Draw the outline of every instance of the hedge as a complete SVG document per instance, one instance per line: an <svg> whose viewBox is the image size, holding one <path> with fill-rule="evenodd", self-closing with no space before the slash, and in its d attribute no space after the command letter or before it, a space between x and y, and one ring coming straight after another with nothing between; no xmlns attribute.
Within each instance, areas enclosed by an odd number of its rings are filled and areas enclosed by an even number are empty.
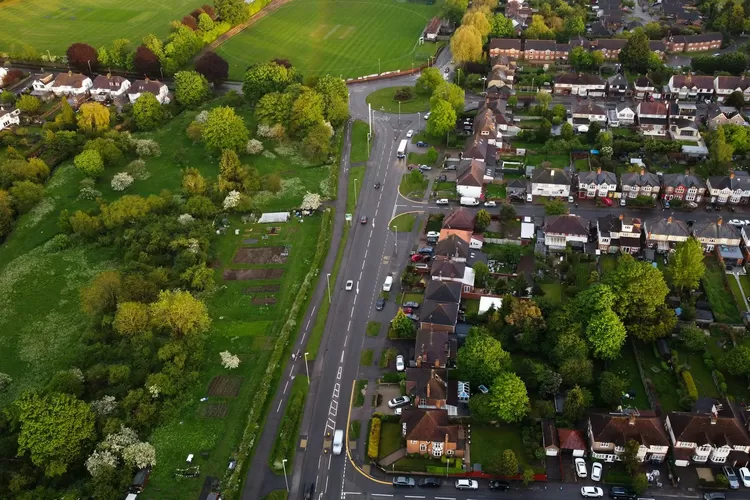
<svg viewBox="0 0 750 500"><path fill-rule="evenodd" d="M381 420L378 418L373 418L371 422L369 438L368 443L368 457L374 460L378 458L379 450L379 445L381 430Z"/></svg>
<svg viewBox="0 0 750 500"><path fill-rule="evenodd" d="M688 396L690 396L694 400L698 400L698 391L692 376L689 371L685 370L682 373L683 382L687 391Z"/></svg>

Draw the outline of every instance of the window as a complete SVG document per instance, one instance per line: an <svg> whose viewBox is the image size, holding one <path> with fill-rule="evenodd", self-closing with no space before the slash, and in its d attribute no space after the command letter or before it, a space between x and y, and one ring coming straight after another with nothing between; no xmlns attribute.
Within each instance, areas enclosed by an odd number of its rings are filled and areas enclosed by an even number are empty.
<svg viewBox="0 0 750 500"><path fill-rule="evenodd" d="M421 443L420 446L420 451L422 452L426 452L427 450L427 444L425 443Z"/></svg>
<svg viewBox="0 0 750 500"><path fill-rule="evenodd" d="M450 449L449 448L446 452L446 455L451 456L455 455L454 454L454 450Z"/></svg>

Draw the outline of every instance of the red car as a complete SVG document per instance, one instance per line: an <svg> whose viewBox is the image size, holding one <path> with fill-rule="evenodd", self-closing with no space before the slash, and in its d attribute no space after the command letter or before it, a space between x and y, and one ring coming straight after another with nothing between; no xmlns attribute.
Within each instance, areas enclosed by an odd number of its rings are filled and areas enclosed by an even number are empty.
<svg viewBox="0 0 750 500"><path fill-rule="evenodd" d="M604 198L603 199L603 203L607 206L612 206L612 204L613 204L611 199L607 197L606 197Z"/></svg>
<svg viewBox="0 0 750 500"><path fill-rule="evenodd" d="M424 256L420 254L415 254L411 256L411 261L414 262L419 262L423 260Z"/></svg>

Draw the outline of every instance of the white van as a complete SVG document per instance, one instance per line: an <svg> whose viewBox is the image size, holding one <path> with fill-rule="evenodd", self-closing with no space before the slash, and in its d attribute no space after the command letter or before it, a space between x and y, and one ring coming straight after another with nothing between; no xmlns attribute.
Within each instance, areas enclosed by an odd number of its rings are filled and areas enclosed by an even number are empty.
<svg viewBox="0 0 750 500"><path fill-rule="evenodd" d="M339 429L335 431L334 435L333 444L333 455L340 455L342 451L343 447L344 435L344 431Z"/></svg>
<svg viewBox="0 0 750 500"><path fill-rule="evenodd" d="M384 283L383 287L383 291L388 292L390 291L393 283L393 277L391 276L387 276Z"/></svg>
<svg viewBox="0 0 750 500"><path fill-rule="evenodd" d="M470 197L461 197L460 200L460 205L465 206L477 206L481 203L476 198Z"/></svg>

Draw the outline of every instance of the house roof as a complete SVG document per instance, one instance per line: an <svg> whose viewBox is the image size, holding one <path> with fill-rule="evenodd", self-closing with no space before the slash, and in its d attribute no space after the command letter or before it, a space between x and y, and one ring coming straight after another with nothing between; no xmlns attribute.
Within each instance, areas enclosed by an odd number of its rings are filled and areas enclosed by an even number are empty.
<svg viewBox="0 0 750 500"><path fill-rule="evenodd" d="M676 441L695 443L699 446L709 444L718 447L725 445L733 446L750 446L750 437L742 424L731 409L731 403L724 399L721 403L716 402L713 408L715 412L669 412L668 417Z"/></svg>
<svg viewBox="0 0 750 500"><path fill-rule="evenodd" d="M574 115L578 114L591 115L606 115L605 109L598 105L594 103L592 99L586 99L574 103L572 113Z"/></svg>
<svg viewBox="0 0 750 500"><path fill-rule="evenodd" d="M446 229L455 229L473 231L474 227L475 214L468 208L461 207L453 211L444 219L442 227Z"/></svg>
<svg viewBox="0 0 750 500"><path fill-rule="evenodd" d="M549 216L545 218L544 232L571 235L588 236L589 232L588 225L588 221L576 215L563 215L559 216Z"/></svg>
<svg viewBox="0 0 750 500"><path fill-rule="evenodd" d="M596 75L581 73L567 73L556 76L555 80L555 84L585 85L599 85L604 86L605 82L602 78Z"/></svg>
<svg viewBox="0 0 750 500"><path fill-rule="evenodd" d="M649 47L651 51L655 51L662 52L666 51L666 44L664 41L660 40L650 40L649 43Z"/></svg>
<svg viewBox="0 0 750 500"><path fill-rule="evenodd" d="M721 33L705 33L694 35L683 36L684 42L687 43L698 43L705 42L722 41L723 37ZM676 37L677 39L681 37Z"/></svg>
<svg viewBox="0 0 750 500"><path fill-rule="evenodd" d="M467 265L463 262L456 262L444 257L438 257L433 261L430 274L434 276L446 278L463 278L465 271Z"/></svg>
<svg viewBox="0 0 750 500"><path fill-rule="evenodd" d="M653 83L648 76L642 75L636 79L634 83L636 87L643 88L652 88L654 87Z"/></svg>
<svg viewBox="0 0 750 500"><path fill-rule="evenodd" d="M595 44L598 49L612 50L616 50L621 49L626 45L627 41L626 39L595 39Z"/></svg>
<svg viewBox="0 0 750 500"><path fill-rule="evenodd" d="M653 219L646 222L646 227L648 235L654 234L659 235L683 237L687 238L690 234L686 224L681 220L675 219L671 218L663 218Z"/></svg>
<svg viewBox="0 0 750 500"><path fill-rule="evenodd" d="M689 74L687 75L674 75L671 79L671 85L675 88L679 88L683 87L690 88L712 89L714 85L714 77L705 75L695 75Z"/></svg>
<svg viewBox="0 0 750 500"><path fill-rule="evenodd" d="M469 253L469 243L456 234L452 234L444 239L439 241L435 247L435 256L443 256L455 258L467 258Z"/></svg>
<svg viewBox="0 0 750 500"><path fill-rule="evenodd" d="M103 89L115 91L120 89L123 83L127 81L127 79L121 76L108 74L105 75L99 75L93 80L93 84L92 89Z"/></svg>
<svg viewBox="0 0 750 500"><path fill-rule="evenodd" d="M447 439L451 443L458 443L458 425L449 425L447 410L408 408L403 410L400 422L405 429L405 436L406 440L436 442L442 442Z"/></svg>
<svg viewBox="0 0 750 500"><path fill-rule="evenodd" d="M571 429L558 429L558 433L559 445L561 450L587 450L588 448L587 442L582 431Z"/></svg>
<svg viewBox="0 0 750 500"><path fill-rule="evenodd" d="M579 183L588 184L594 183L598 185L605 184L617 184L617 178L615 173L599 169L595 171L582 172L578 174Z"/></svg>
<svg viewBox="0 0 750 500"><path fill-rule="evenodd" d="M628 80L624 75L620 73L616 73L607 79L608 84L611 86L624 87L628 87Z"/></svg>
<svg viewBox="0 0 750 500"><path fill-rule="evenodd" d="M675 187L682 186L689 188L694 187L698 189L706 188L705 182L699 177L689 172L685 173L667 174L662 175L663 182L665 186ZM689 120L684 120L689 122L695 126L693 122Z"/></svg>
<svg viewBox="0 0 750 500"><path fill-rule="evenodd" d="M423 399L442 400L447 400L447 373L445 369L438 369L432 368L421 367L417 368L406 368L406 392L413 397L417 396Z"/></svg>
<svg viewBox="0 0 750 500"><path fill-rule="evenodd" d="M541 184L552 184L565 185L569 186L571 182L570 174L564 170L560 169L540 168L535 168L532 174L532 183Z"/></svg>
<svg viewBox="0 0 750 500"><path fill-rule="evenodd" d="M425 300L429 300L448 303L459 303L461 295L461 283L449 281L430 280L425 291Z"/></svg>
<svg viewBox="0 0 750 500"><path fill-rule="evenodd" d="M678 118L672 120L672 124L676 126L680 129L692 129L697 131L698 127L695 122L686 118Z"/></svg>
<svg viewBox="0 0 750 500"><path fill-rule="evenodd" d="M485 159L488 155L487 153L489 144L486 137L479 134L477 134L470 136L466 143L464 157L467 158L472 158Z"/></svg>
<svg viewBox="0 0 750 500"><path fill-rule="evenodd" d="M490 40L489 47L490 50L497 49L503 49L508 50L513 49L521 51L522 45L522 41L519 39L510 39L494 38Z"/></svg>
<svg viewBox="0 0 750 500"><path fill-rule="evenodd" d="M457 185L462 186L482 187L485 169L485 163L478 160L472 160L471 162L463 166L457 173Z"/></svg>
<svg viewBox="0 0 750 500"><path fill-rule="evenodd" d="M708 178L712 189L717 189L721 190L728 189L732 191L741 190L750 190L750 177L743 175L738 175L733 172L728 175L722 176L713 176Z"/></svg>
<svg viewBox="0 0 750 500"><path fill-rule="evenodd" d="M423 367L430 366L435 366L436 362L440 366L445 366L449 357L455 358L457 349L456 339L448 331L438 330L434 330L430 328L424 328L417 331L415 342L415 356Z"/></svg>
<svg viewBox="0 0 750 500"><path fill-rule="evenodd" d="M425 300L420 310L420 321L425 323L448 326L453 326L457 323L459 302L440 302L432 300Z"/></svg>
<svg viewBox="0 0 750 500"><path fill-rule="evenodd" d="M436 34L440 31L441 23L441 19L438 17L433 17L425 30L426 33L431 34Z"/></svg>
<svg viewBox="0 0 750 500"><path fill-rule="evenodd" d="M669 439L659 417L648 415L647 417L643 411L640 416L622 416L594 413L589 414L589 422L591 427L592 439L596 442L602 442L613 443L617 446L624 446L631 438L645 446L669 446Z"/></svg>
<svg viewBox="0 0 750 500"><path fill-rule="evenodd" d="M524 189L524 190L528 189L528 186L525 180L519 179L513 179L513 180L509 182L506 186L508 188L520 189Z"/></svg>
<svg viewBox="0 0 750 500"><path fill-rule="evenodd" d="M556 51L556 42L553 40L526 40L524 50L527 51L531 50L538 51L547 51L545 50Z"/></svg>
<svg viewBox="0 0 750 500"><path fill-rule="evenodd" d="M732 90L732 91L737 89L744 90L750 87L750 79L744 77L734 76L720 76L715 78L715 85L717 89L724 90Z"/></svg>
<svg viewBox="0 0 750 500"><path fill-rule="evenodd" d="M610 232L615 232L620 233L622 226L622 222L620 218L612 214L608 214L604 216L597 218L598 229L600 236L608 237Z"/></svg>
<svg viewBox="0 0 750 500"><path fill-rule="evenodd" d="M68 72L66 73L59 73L55 78L54 82L53 87L67 87L78 88L82 87L85 81L89 79L89 77L80 73L76 73Z"/></svg>
<svg viewBox="0 0 750 500"><path fill-rule="evenodd" d="M633 173L631 172L621 174L621 185L649 186L653 187L661 185L657 175L646 171L643 168L640 172Z"/></svg>
<svg viewBox="0 0 750 500"><path fill-rule="evenodd" d="M710 221L696 222L693 228L694 235L698 238L717 239L740 239L739 231L733 226L728 224L724 224L721 218L716 221Z"/></svg>
<svg viewBox="0 0 750 500"><path fill-rule="evenodd" d="M138 94L146 92L154 94L159 94L160 89L165 85L157 80L145 79L147 80L138 80L134 81L128 91L129 94Z"/></svg>
<svg viewBox="0 0 750 500"><path fill-rule="evenodd" d="M660 101L656 101L652 102L643 102L639 103L637 108L637 112L639 116L643 114L652 115L662 115L666 117L667 113L667 108L665 103Z"/></svg>

